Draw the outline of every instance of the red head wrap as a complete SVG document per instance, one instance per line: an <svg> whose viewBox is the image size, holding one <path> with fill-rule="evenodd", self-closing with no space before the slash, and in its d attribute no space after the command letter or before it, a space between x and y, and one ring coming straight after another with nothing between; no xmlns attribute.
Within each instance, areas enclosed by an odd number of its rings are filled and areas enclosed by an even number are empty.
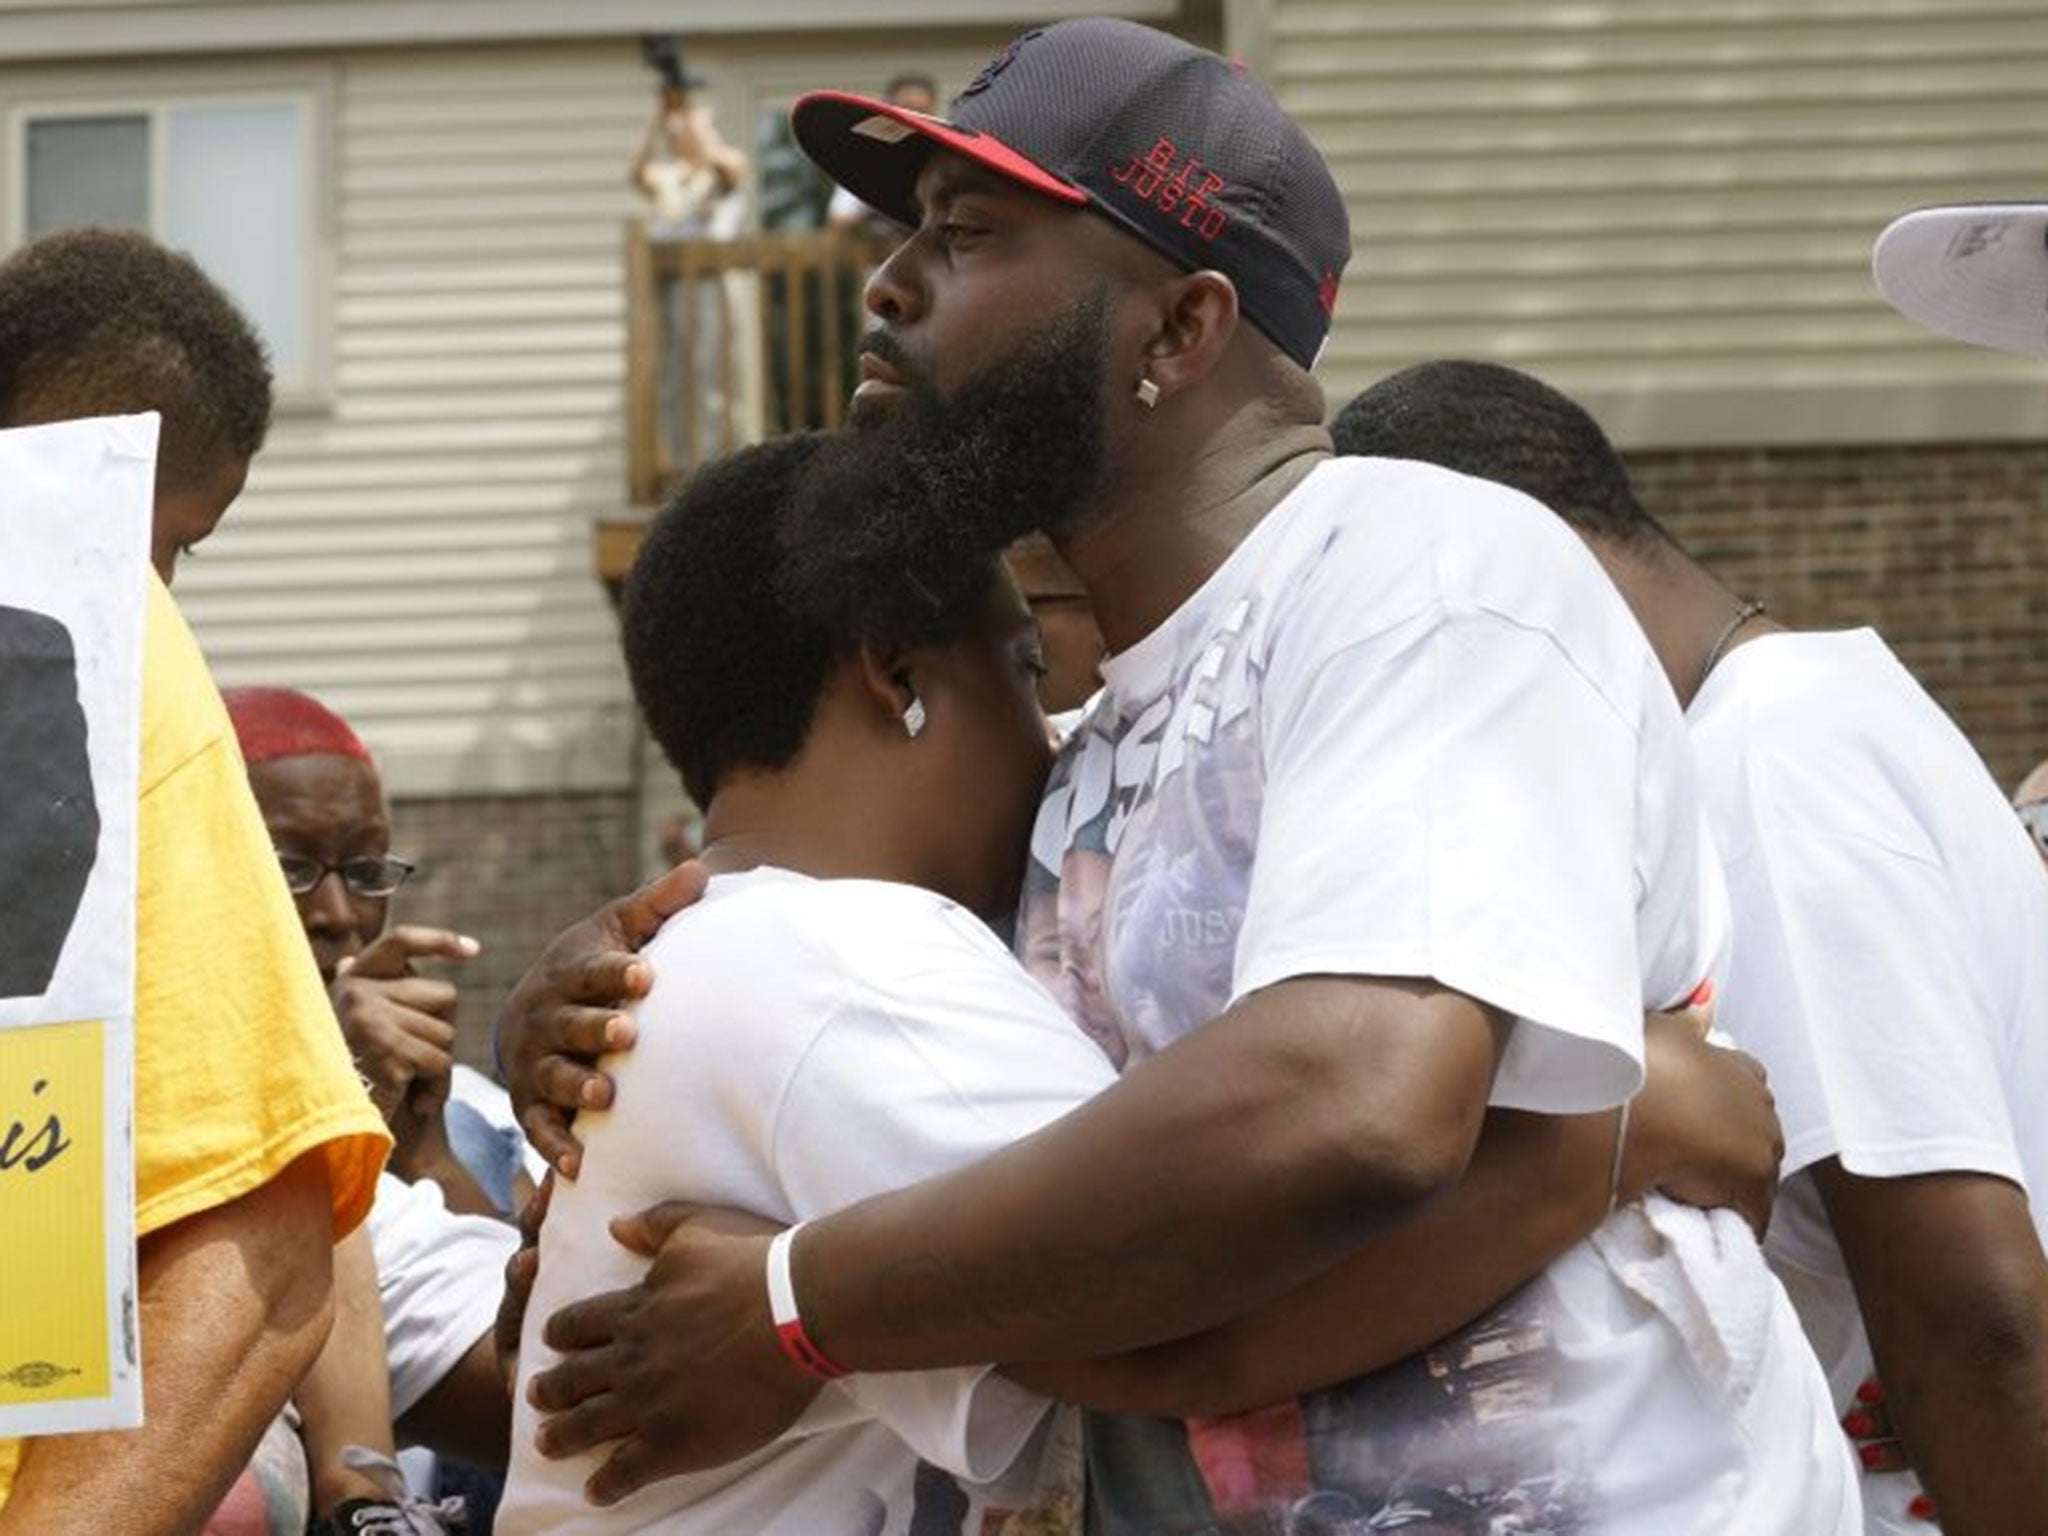
<svg viewBox="0 0 2048 1536"><path fill-rule="evenodd" d="M316 755L336 755L373 763L369 751L344 720L313 698L295 690L269 687L242 687L223 690L222 697L239 740L245 762L252 765L280 758Z"/></svg>

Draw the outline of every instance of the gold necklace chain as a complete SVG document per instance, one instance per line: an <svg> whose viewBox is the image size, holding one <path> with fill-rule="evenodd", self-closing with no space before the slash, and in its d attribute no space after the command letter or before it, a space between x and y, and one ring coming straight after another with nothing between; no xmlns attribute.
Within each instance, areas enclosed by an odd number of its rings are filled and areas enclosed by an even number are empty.
<svg viewBox="0 0 2048 1536"><path fill-rule="evenodd" d="M1736 611L1712 645L1706 657L1695 692L1704 686L1713 669L1721 659L1737 632L1750 620L1765 613L1766 607L1762 599L1750 598L1741 601Z"/></svg>

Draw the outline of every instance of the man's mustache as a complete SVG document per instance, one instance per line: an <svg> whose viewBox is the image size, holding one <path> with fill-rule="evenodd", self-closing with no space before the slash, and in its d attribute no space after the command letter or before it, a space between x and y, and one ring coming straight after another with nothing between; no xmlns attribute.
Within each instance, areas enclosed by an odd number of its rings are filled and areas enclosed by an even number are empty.
<svg viewBox="0 0 2048 1536"><path fill-rule="evenodd" d="M921 384L925 377L924 372L912 358L909 350L892 331L873 329L865 332L857 348L857 356L871 354L889 366L907 386Z"/></svg>

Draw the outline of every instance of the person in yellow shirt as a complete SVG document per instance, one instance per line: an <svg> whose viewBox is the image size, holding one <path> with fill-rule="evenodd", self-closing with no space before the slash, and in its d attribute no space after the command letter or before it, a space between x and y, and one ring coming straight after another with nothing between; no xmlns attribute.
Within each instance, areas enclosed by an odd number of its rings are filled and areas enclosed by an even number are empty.
<svg viewBox="0 0 2048 1536"><path fill-rule="evenodd" d="M191 1532L214 1510L327 1336L334 1244L363 1221L389 1142L340 1041L248 782L228 719L198 648L165 588L180 554L208 535L237 494L268 427L271 379L260 345L244 318L192 262L131 233L81 229L42 238L0 264L0 427L154 410L162 414L144 664L139 792L134 1135L144 1423L140 1429L0 1442L0 1536Z"/></svg>

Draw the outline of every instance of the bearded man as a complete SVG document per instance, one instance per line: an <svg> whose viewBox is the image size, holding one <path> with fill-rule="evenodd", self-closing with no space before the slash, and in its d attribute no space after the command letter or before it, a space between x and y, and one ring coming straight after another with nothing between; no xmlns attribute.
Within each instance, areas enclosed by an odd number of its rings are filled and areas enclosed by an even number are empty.
<svg viewBox="0 0 2048 1536"><path fill-rule="evenodd" d="M1001 1361L1022 1382L1098 1404L1128 1351L1224 1324L1283 1291L1367 1268L1404 1273L1428 1351L1368 1376L1348 1348L1357 1305L1332 1288L1321 1335L1240 1335L1234 1349L1310 1391L1255 1415L1184 1422L1093 1414L1087 1435L1091 1525L1131 1533L1377 1528L1431 1518L1597 1532L1853 1532L1854 1480L1814 1361L1742 1224L1653 1197L1577 1226L1554 1219L1585 1187L1486 1152L1512 1120L1615 1137L1642 1076L1643 1014L1692 997L1720 962L1725 898L1691 779L1682 719L1646 642L1582 545L1526 497L1419 465L1334 461L1313 366L1349 252L1345 209L1321 156L1244 68L1136 24L1083 19L1027 33L985 66L944 121L833 92L797 104L798 141L838 180L915 231L873 277L855 413L870 470L864 525L820 524L791 560L860 560L863 525L937 598L980 556L1041 530L1088 589L1109 653L1102 692L1066 743L1035 828L1022 931L1054 936L1046 965L1094 979L1093 1031L1126 1072L1091 1104L984 1162L768 1238L670 1214L629 1234L661 1253L641 1285L557 1312L546 1338L567 1357L534 1384L550 1454L622 1441L592 1492L614 1499L653 1477L740 1457L790 1425L830 1374ZM688 892L666 886L562 937L512 1002L501 1033L530 1131L570 1153L555 1106L602 1102L604 1089L573 1060L631 1039L606 1005L645 983L619 949ZM1434 1239L1396 1260L1359 1255L1422 1228Z"/></svg>

